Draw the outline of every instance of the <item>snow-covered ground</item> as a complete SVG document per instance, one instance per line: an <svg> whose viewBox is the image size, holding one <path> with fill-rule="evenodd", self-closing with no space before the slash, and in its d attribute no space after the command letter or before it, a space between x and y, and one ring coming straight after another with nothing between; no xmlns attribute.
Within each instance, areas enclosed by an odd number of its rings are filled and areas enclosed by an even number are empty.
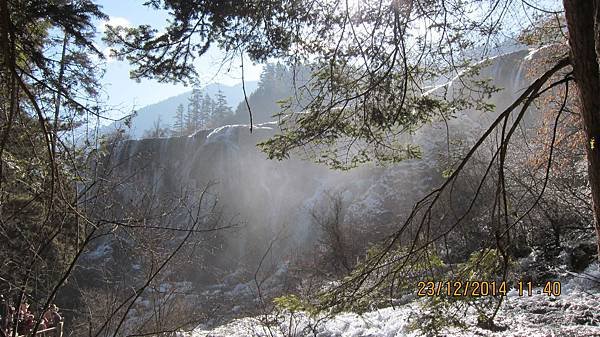
<svg viewBox="0 0 600 337"><path fill-rule="evenodd" d="M524 336L530 337L555 336L600 336L600 288L596 282L588 279L576 278L563 284L561 296L550 297L536 288L532 297L525 296L520 297L515 290L510 291L496 320L497 325L508 327L505 331L494 332L476 327L476 314L470 311L463 318L469 329L449 328L440 335L447 336ZM386 308L359 315L352 313L339 314L331 319L318 321L300 313L283 315L277 318L270 316L241 318L211 330L204 330L200 327L185 336L189 337L219 337L223 336L244 337L256 336L275 337L299 336L335 337L382 337L423 336L423 331L410 329L415 326L415 321L423 310L421 301L414 301L396 308ZM587 271L587 275L600 277L600 270L597 265ZM270 329L264 324L265 318L272 322Z"/></svg>

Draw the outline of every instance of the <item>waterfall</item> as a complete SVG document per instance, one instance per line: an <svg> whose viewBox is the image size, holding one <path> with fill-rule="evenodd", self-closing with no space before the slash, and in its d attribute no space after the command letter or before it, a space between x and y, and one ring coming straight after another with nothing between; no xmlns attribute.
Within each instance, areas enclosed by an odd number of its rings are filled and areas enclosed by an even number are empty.
<svg viewBox="0 0 600 337"><path fill-rule="evenodd" d="M323 166L296 159L281 161L268 160L256 147L256 143L277 133L277 125L273 123L257 125L251 135L247 125L230 125L212 130L198 132L191 136L160 139L126 140L116 148L112 164L119 175L132 177L120 190L123 196L134 197L143 186L152 189L156 195L173 194L186 189L199 189L211 182L216 182L214 191L225 214L237 217L246 223L230 241L231 261L243 257L259 240L268 241L264 236L275 236L285 225L287 229L286 239L279 246L279 257L287 256L289 250L312 246L318 234L311 222L310 210L325 203L327 192L338 192L343 195L346 221L357 226L368 226L372 224L386 224L391 227L402 217L402 212L409 210L413 203L428 192L441 179L436 160L436 147L450 138L467 133L474 140L521 91L527 82L525 78L525 64L532 55L530 50L521 50L494 57L480 74L480 78L492 78L496 86L504 88L489 99L496 107L496 112L460 111L455 118L447 121L450 134L446 135L446 124L440 120L423 127L410 137L412 141L422 146L425 154L422 160L411 160L383 168L371 165L346 172L333 171ZM455 78L444 86L450 94L460 88L460 82ZM435 95L440 86L427 93Z"/></svg>

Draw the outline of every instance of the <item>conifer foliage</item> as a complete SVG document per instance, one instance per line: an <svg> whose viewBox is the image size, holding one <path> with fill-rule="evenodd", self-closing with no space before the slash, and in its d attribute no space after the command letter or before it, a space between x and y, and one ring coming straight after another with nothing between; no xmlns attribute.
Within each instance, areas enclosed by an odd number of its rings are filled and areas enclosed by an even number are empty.
<svg viewBox="0 0 600 337"><path fill-rule="evenodd" d="M226 97L220 89L214 99L207 93L203 93L200 88L194 88L188 100L187 110L182 103L177 107L170 131L170 136L187 136L192 134L199 130L214 128L224 125L232 117L233 113L226 100ZM145 134L146 137L149 137L156 128ZM166 131L163 136L167 136Z"/></svg>
<svg viewBox="0 0 600 337"><path fill-rule="evenodd" d="M0 6L0 243L0 293L10 296L13 306L25 301L35 303L42 313L46 311L69 276L88 239L93 226L83 217L81 187L88 181L83 169L85 154L92 150L93 139L83 139L79 147L74 146L73 129L92 124L104 114L99 102L98 72L94 62L104 56L92 43L95 32L95 21L108 19L93 1L33 0L1 0ZM40 320L36 318L34 331L38 329Z"/></svg>

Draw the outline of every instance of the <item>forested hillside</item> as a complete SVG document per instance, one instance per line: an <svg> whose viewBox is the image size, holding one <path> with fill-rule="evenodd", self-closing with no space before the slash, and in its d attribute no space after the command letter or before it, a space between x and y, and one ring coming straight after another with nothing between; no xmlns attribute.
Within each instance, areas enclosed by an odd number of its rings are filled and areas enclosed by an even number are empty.
<svg viewBox="0 0 600 337"><path fill-rule="evenodd" d="M248 89L247 97L237 96L244 93L240 90L241 85L237 86L237 90L236 100L228 99L220 89L209 95L210 90L195 88L188 94L171 98L162 103L140 109L133 120L134 127L123 129L131 136L136 137L136 130L149 123L136 122L142 114L146 120L151 114L156 116L151 126L147 127L141 137L148 138L189 135L199 130L204 130L232 124L248 124L250 119L249 106L254 124L277 121L283 107L293 108L300 111L307 100L296 96L302 83L306 82L310 72L309 67L288 67L278 63L267 63L258 82L249 82L245 84ZM233 111L231 107L232 101L237 108Z"/></svg>
<svg viewBox="0 0 600 337"><path fill-rule="evenodd" d="M257 89L248 98L248 102L243 101L239 103L235 111L235 115L227 121L230 124L249 124L249 106L252 113L252 118L255 123L261 123L279 120L277 116L282 111L282 107L288 106L297 111L301 111L308 100L297 95L301 90L299 87L305 84L310 74L310 68L306 66L302 67L298 66L287 66L280 63L269 63L265 65Z"/></svg>
<svg viewBox="0 0 600 337"><path fill-rule="evenodd" d="M176 124L182 122L177 120L177 112L181 105L184 111L183 114L186 115L190 104L190 100L193 90L173 97L160 102L146 106L136 110L135 115L128 125L122 121L114 122L103 128L104 131L109 133L119 129L124 129L132 138L139 138L143 136L145 132L151 132L156 133L157 125L159 129L163 129L163 136L172 134ZM198 98L201 100L205 94L209 96L212 101L219 100L219 96L226 101L220 104L231 108L237 106L238 103L244 100L244 96L241 85L230 86L219 84L211 84L197 88L203 96ZM253 81L247 81L246 84L248 94L252 93L257 87L257 82ZM219 122L210 126L212 127L223 122ZM210 114L210 108L208 112Z"/></svg>

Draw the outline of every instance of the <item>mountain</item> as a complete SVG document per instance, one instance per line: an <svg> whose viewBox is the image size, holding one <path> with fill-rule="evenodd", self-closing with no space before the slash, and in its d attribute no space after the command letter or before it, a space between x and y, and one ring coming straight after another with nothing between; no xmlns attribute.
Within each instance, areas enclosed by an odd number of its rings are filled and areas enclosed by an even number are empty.
<svg viewBox="0 0 600 337"><path fill-rule="evenodd" d="M187 108L188 100L192 92L191 90L184 93L144 107L138 110L136 115L132 120L131 127L128 131L132 138L140 138L145 131L152 128L156 120L160 118L162 125L172 125L175 114L176 108L180 104ZM228 105L234 109L244 100L244 95L241 83L231 86L218 83L211 83L201 88L203 93L207 93L213 98L220 89L226 98ZM245 81L246 91L248 95L255 91L258 86L258 81ZM113 123L103 129L109 131L113 130L121 125L120 123Z"/></svg>

